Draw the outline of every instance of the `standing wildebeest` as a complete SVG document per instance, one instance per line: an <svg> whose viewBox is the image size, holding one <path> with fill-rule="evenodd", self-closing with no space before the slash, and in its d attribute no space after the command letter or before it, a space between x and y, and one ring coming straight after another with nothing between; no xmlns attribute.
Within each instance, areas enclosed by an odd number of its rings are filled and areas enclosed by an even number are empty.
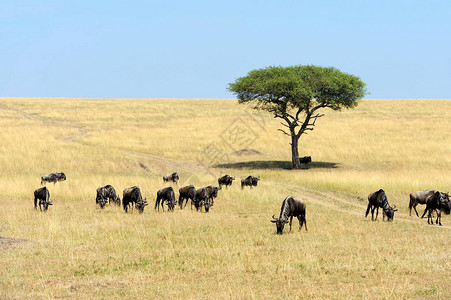
<svg viewBox="0 0 451 300"><path fill-rule="evenodd" d="M241 189L243 189L245 185L246 186L250 186L251 189L253 186L257 186L258 182L261 179L258 177L254 177L250 175L248 177L244 178L241 179Z"/></svg>
<svg viewBox="0 0 451 300"><path fill-rule="evenodd" d="M224 185L225 185L227 189L227 187L232 185L233 181L234 179L235 181L235 177L232 177L226 174L218 179L218 184L220 188Z"/></svg>
<svg viewBox="0 0 451 300"><path fill-rule="evenodd" d="M192 208L193 203L197 211L202 210L202 206L204 206L205 210L205 212L209 212L210 205L209 202L208 197L208 193L206 188L200 188L196 190L196 191L194 200L191 203L191 210Z"/></svg>
<svg viewBox="0 0 451 300"><path fill-rule="evenodd" d="M141 193L140 188L136 186L135 186L128 188L124 189L123 194L122 204L125 211L127 214L129 206L131 206L133 210L133 204L138 209L139 213L143 213L144 209L148 204L145 198L143 200Z"/></svg>
<svg viewBox="0 0 451 300"><path fill-rule="evenodd" d="M218 192L221 188L222 187L218 187L210 185L210 186L205 187L205 188L207 192L208 199L209 201L210 207L214 205L214 199L218 196Z"/></svg>
<svg viewBox="0 0 451 300"><path fill-rule="evenodd" d="M45 212L47 210L49 205L53 205L54 204L50 202L49 197L50 199L50 194L46 186L41 188L37 189L34 192L34 206L36 210L37 208L37 201L39 198L39 207L42 212L41 204L43 207Z"/></svg>
<svg viewBox="0 0 451 300"><path fill-rule="evenodd" d="M107 202L106 191L105 187L100 187L98 188L97 189L96 200L96 204L100 204L99 205L102 210L105 206Z"/></svg>
<svg viewBox="0 0 451 300"><path fill-rule="evenodd" d="M426 208L422 216L422 219L426 213L427 210L428 212L428 224L429 224L433 225L432 212L434 210L436 211L437 215L436 224L438 224L442 227L441 220L441 211L445 211L445 214L450 214L451 208L451 204L450 200L443 197L443 194L438 191L437 191L432 195L427 197L426 202Z"/></svg>
<svg viewBox="0 0 451 300"><path fill-rule="evenodd" d="M171 181L176 183L177 185L178 183L179 177L177 173L175 171L174 173L167 175L163 176L163 182L167 182Z"/></svg>
<svg viewBox="0 0 451 300"><path fill-rule="evenodd" d="M307 232L306 216L306 206L304 202L300 199L295 198L291 196L285 198L282 204L281 210L279 218L276 219L274 214L271 222L276 223L277 230L277 234L283 235L284 225L289 222L290 228L291 233L292 221L294 215L298 218L300 226L299 230L303 229L302 228L303 224L305 224L305 229ZM288 217L290 219L288 222Z"/></svg>
<svg viewBox="0 0 451 300"><path fill-rule="evenodd" d="M409 209L409 214L411 217L411 212L412 208L413 208L418 218L420 216L419 215L415 207L419 204L426 204L426 199L431 196L435 194L436 190L432 189L427 189L429 190L421 191L417 191L413 193L410 194ZM442 197L449 200L449 196L448 193L441 193Z"/></svg>
<svg viewBox="0 0 451 300"><path fill-rule="evenodd" d="M105 185L107 186L97 188L97 192L96 203L100 205L101 209L102 208L107 204L105 203L110 203L112 200L116 205L120 206L120 197L118 196L117 195L115 190L113 186L109 185ZM99 202L101 199L103 203Z"/></svg>
<svg viewBox="0 0 451 300"><path fill-rule="evenodd" d="M377 220L378 212L380 206L383 210L383 222L385 218L386 215L388 220L388 221L392 221L394 217L394 212L396 212L397 211L396 206L390 207L385 193L381 188L379 191L372 193L368 196L369 203L365 214L366 218L371 208L372 218L373 221ZM376 218L374 218L374 210L377 209L376 214Z"/></svg>
<svg viewBox="0 0 451 300"><path fill-rule="evenodd" d="M311 156L303 156L305 157L301 157L300 156L299 161L301 164L305 164L306 165L312 161L311 158Z"/></svg>
<svg viewBox="0 0 451 300"><path fill-rule="evenodd" d="M66 176L64 173L60 172L61 173L52 173L48 175L45 175L41 177L41 185L45 184L47 182L53 182L54 184L57 182L66 180Z"/></svg>
<svg viewBox="0 0 451 300"><path fill-rule="evenodd" d="M179 205L182 210L186 205L188 201L188 199L191 199L191 202L193 202L195 197L196 190L194 186L192 185L188 185L190 186L186 186L179 189ZM183 203L186 198L186 201L184 206Z"/></svg>
<svg viewBox="0 0 451 300"><path fill-rule="evenodd" d="M166 200L168 207L168 211L173 211L176 203L175 199L175 195L174 191L172 187L168 187L161 189L157 192L157 196L155 206L155 211L158 207L158 212L159 210L159 205L161 200L161 205L163 212L164 210L164 203Z"/></svg>

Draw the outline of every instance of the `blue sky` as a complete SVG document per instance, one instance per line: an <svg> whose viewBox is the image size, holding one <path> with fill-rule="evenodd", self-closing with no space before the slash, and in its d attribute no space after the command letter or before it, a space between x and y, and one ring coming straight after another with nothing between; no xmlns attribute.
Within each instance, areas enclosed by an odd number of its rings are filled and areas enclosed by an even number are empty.
<svg viewBox="0 0 451 300"><path fill-rule="evenodd" d="M69 97L92 98L235 98L227 89L228 84L253 69L279 65L283 66L312 64L322 66L333 66L344 72L359 76L366 83L369 94L366 98L383 99L423 98L432 99L451 99L451 1L285 1L248 1L244 0L212 1L20 1L0 0L0 97Z"/></svg>

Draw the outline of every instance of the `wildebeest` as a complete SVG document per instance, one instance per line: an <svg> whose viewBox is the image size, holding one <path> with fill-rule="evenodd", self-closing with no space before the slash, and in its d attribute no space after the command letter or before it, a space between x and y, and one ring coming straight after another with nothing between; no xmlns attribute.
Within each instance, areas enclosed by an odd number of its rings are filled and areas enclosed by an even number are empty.
<svg viewBox="0 0 451 300"><path fill-rule="evenodd" d="M218 196L218 192L221 188L222 187L218 187L210 185L210 186L205 187L206 191L207 191L207 195L209 202L210 206L213 206L214 204L214 199Z"/></svg>
<svg viewBox="0 0 451 300"><path fill-rule="evenodd" d="M299 161L301 164L305 164L306 165L312 161L311 158L311 156L303 156L305 157L301 157L300 156Z"/></svg>
<svg viewBox="0 0 451 300"><path fill-rule="evenodd" d="M371 208L372 218L373 221L377 220L378 213L379 207L382 208L383 212L383 220L385 220L385 216L387 216L388 221L392 221L394 217L394 212L396 212L397 211L396 206L390 207L385 192L381 189L371 194L367 197L369 202L365 215L366 218ZM376 218L374 218L374 210L377 209L376 214Z"/></svg>
<svg viewBox="0 0 451 300"><path fill-rule="evenodd" d="M125 212L129 212L128 211L129 206L131 206L133 210L133 204L138 209L139 213L143 213L144 209L148 204L145 198L143 200L141 193L140 188L136 186L135 186L128 188L124 189L122 202Z"/></svg>
<svg viewBox="0 0 451 300"><path fill-rule="evenodd" d="M168 211L173 211L176 203L175 199L175 195L174 191L172 187L168 187L161 189L157 192L157 196L155 205L155 209L159 209L160 202L161 200L161 205L163 212L164 210L164 203L166 200L168 207Z"/></svg>
<svg viewBox="0 0 451 300"><path fill-rule="evenodd" d="M178 184L179 176L175 171L174 173L167 175L163 176L163 182L167 182L171 181L176 183L177 184Z"/></svg>
<svg viewBox="0 0 451 300"><path fill-rule="evenodd" d="M37 208L37 200L39 200L39 207L42 212L41 204L45 212L47 210L49 205L53 205L54 204L50 202L50 194L46 186L41 188L37 189L34 192L34 206L36 210Z"/></svg>
<svg viewBox="0 0 451 300"><path fill-rule="evenodd" d="M53 173L46 175L42 176L41 179L41 185L45 184L47 182L53 182L54 184L57 182L66 180L66 176L64 173L60 172L61 173Z"/></svg>
<svg viewBox="0 0 451 300"><path fill-rule="evenodd" d="M409 214L411 217L411 212L412 208L413 208L417 216L418 218L419 216L418 212L415 207L419 204L423 204L422 205L426 204L426 199L431 196L437 191L433 189L427 189L429 190L421 191L417 191L410 194L409 209ZM447 193L441 193L442 197L443 197L449 200L449 194Z"/></svg>
<svg viewBox="0 0 451 300"><path fill-rule="evenodd" d="M192 185L188 185L190 186L186 186L179 189L179 205L182 210L186 205L188 203L188 199L191 199L191 202L193 202L195 197L196 190L194 186ZM186 198L186 201L184 206L183 203Z"/></svg>
<svg viewBox="0 0 451 300"><path fill-rule="evenodd" d="M204 207L205 211L205 212L209 212L210 204L209 205L208 194L207 190L204 186L204 188L200 188L196 190L195 197L193 201L191 203L191 210L192 208L193 203L197 211L202 210L202 206Z"/></svg>
<svg viewBox="0 0 451 300"><path fill-rule="evenodd" d="M235 181L235 177L230 176L226 174L227 175L221 176L223 177L218 178L218 183L219 187L222 187L222 185L225 185L227 189L227 187L232 185L233 181L234 179Z"/></svg>
<svg viewBox="0 0 451 300"><path fill-rule="evenodd" d="M120 206L120 197L118 196L117 195L115 190L113 186L109 185L105 185L107 186L97 188L97 192L96 203L100 205L101 208L106 205L107 201L110 204L112 200L116 205ZM104 201L101 202L105 202L102 207L99 201L104 197Z"/></svg>
<svg viewBox="0 0 451 300"><path fill-rule="evenodd" d="M106 191L105 187L98 187L96 193L96 204L98 204L102 210L105 206L107 202Z"/></svg>
<svg viewBox="0 0 451 300"><path fill-rule="evenodd" d="M258 177L254 177L250 175L248 177L244 178L241 179L241 189L243 189L245 185L246 186L250 186L251 189L253 186L257 186L258 182L261 179Z"/></svg>
<svg viewBox="0 0 451 300"><path fill-rule="evenodd" d="M277 233L281 235L283 234L284 225L289 222L290 228L291 233L292 222L293 216L297 217L299 221L300 226L299 230L303 229L302 228L303 224L305 224L305 229L307 232L306 215L306 204L300 199L296 198L289 196L285 198L282 204L281 210L279 218L275 218L275 215L272 216L273 220L270 222L276 223ZM288 217L290 219L288 222Z"/></svg>
<svg viewBox="0 0 451 300"><path fill-rule="evenodd" d="M450 214L451 208L451 204L450 200L443 197L443 194L438 191L437 191L432 195L428 196L426 200L426 208L422 216L422 219L426 213L427 210L428 212L428 224L433 224L432 213L433 210L435 210L437 214L436 224L438 224L442 227L441 220L441 211L445 211L445 214Z"/></svg>

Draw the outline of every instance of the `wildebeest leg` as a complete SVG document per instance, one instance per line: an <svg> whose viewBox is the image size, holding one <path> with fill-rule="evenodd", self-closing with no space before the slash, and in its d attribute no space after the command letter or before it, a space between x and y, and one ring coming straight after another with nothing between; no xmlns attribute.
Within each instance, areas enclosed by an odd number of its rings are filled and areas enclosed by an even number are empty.
<svg viewBox="0 0 451 300"><path fill-rule="evenodd" d="M34 201L34 205L36 211L37 209L37 199L35 196Z"/></svg>
<svg viewBox="0 0 451 300"><path fill-rule="evenodd" d="M436 210L437 215L436 224L440 224L438 225L442 226L441 221L441 212L440 210Z"/></svg>
<svg viewBox="0 0 451 300"><path fill-rule="evenodd" d="M164 202L166 201L162 200L161 203L162 210L164 213Z"/></svg>
<svg viewBox="0 0 451 300"><path fill-rule="evenodd" d="M376 210L376 215L375 220L377 220L379 207L377 207Z"/></svg>
<svg viewBox="0 0 451 300"><path fill-rule="evenodd" d="M421 218L424 218L425 215L428 209L427 210L427 206L423 213Z"/></svg>
<svg viewBox="0 0 451 300"><path fill-rule="evenodd" d="M290 223L289 221L290 229L290 233L292 229L292 222L293 216L290 216Z"/></svg>
<svg viewBox="0 0 451 300"><path fill-rule="evenodd" d="M429 224L433 225L432 216L432 211L433 210L429 209L428 214L428 224ZM431 224L430 222L431 219Z"/></svg>
<svg viewBox="0 0 451 300"><path fill-rule="evenodd" d="M419 216L418 211L416 209L417 204L415 204L414 203L413 208L417 216L418 218Z"/></svg>

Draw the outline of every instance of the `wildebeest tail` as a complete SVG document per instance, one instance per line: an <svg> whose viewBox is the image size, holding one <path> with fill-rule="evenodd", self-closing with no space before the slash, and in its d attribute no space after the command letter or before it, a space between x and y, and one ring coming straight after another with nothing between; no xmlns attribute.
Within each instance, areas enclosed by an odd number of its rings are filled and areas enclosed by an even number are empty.
<svg viewBox="0 0 451 300"><path fill-rule="evenodd" d="M413 206L413 199L414 201L412 194L410 194L409 208L409 212L412 208Z"/></svg>
<svg viewBox="0 0 451 300"><path fill-rule="evenodd" d="M369 202L365 215L365 217L367 217L369 213L371 206L371 205Z"/></svg>

